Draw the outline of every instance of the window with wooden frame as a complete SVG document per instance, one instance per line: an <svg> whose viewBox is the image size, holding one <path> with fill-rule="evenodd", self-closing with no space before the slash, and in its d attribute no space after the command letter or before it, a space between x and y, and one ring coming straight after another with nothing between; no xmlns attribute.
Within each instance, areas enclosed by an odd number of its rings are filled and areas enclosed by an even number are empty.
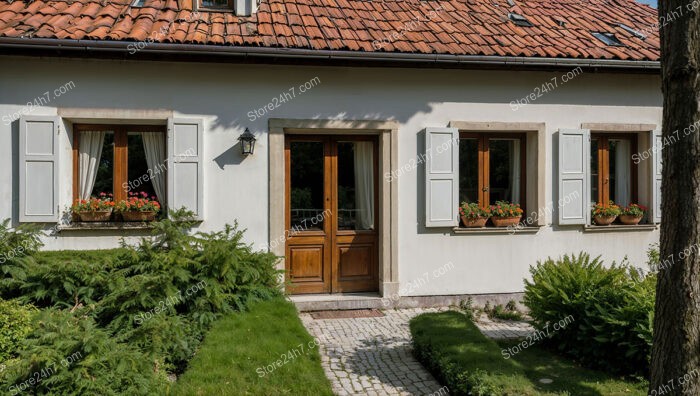
<svg viewBox="0 0 700 396"><path fill-rule="evenodd" d="M225 10L234 10L234 0L199 0L198 6L199 4L198 10L214 10L218 11Z"/></svg>
<svg viewBox="0 0 700 396"><path fill-rule="evenodd" d="M622 207L638 202L637 176L638 168L633 159L632 155L637 152L637 133L623 134L591 133L591 174L591 203L603 203L606 207L610 201Z"/></svg>
<svg viewBox="0 0 700 396"><path fill-rule="evenodd" d="M526 135L522 133L483 133L461 132L459 146L459 202L478 202L483 208L494 204L498 201L506 201L519 204L525 208L526 186Z"/></svg>
<svg viewBox="0 0 700 396"><path fill-rule="evenodd" d="M101 125L75 124L73 146L73 192L74 200L100 196L102 193L113 196L115 201L126 200L131 192L157 199L164 207L166 198L166 174L167 168L166 145L166 127L162 125Z"/></svg>

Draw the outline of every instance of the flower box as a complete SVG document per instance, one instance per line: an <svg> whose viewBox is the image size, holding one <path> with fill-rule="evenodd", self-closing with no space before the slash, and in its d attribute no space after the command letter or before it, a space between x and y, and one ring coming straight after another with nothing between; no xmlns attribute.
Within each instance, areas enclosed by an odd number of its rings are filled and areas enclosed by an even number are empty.
<svg viewBox="0 0 700 396"><path fill-rule="evenodd" d="M77 199L72 206L73 217L83 222L106 222L110 220L114 206L111 195L103 192L99 194L99 198L95 197L92 197L88 199Z"/></svg>
<svg viewBox="0 0 700 396"><path fill-rule="evenodd" d="M122 217L125 222L149 222L154 221L157 213L154 211L125 211L121 213Z"/></svg>
<svg viewBox="0 0 700 396"><path fill-rule="evenodd" d="M481 228L485 227L486 224L489 218L490 217L481 217L469 218L465 216L461 216L461 218L463 225L467 228Z"/></svg>
<svg viewBox="0 0 700 396"><path fill-rule="evenodd" d="M642 215L638 216L630 215L626 214L623 214L618 217L621 223L625 225L635 225L639 224L639 223L643 217Z"/></svg>
<svg viewBox="0 0 700 396"><path fill-rule="evenodd" d="M608 226L613 223L618 216L617 215L613 215L605 216L600 215L598 216L594 216L593 219L596 225L603 226Z"/></svg>
<svg viewBox="0 0 700 396"><path fill-rule="evenodd" d="M497 201L495 205L492 205L490 210L492 214L491 221L495 227L509 227L517 225L522 217L524 211L522 209L519 204L513 203L506 201Z"/></svg>
<svg viewBox="0 0 700 396"><path fill-rule="evenodd" d="M484 228L491 215L490 208L481 208L477 202L468 203L463 201L459 208L459 212L462 223L467 228Z"/></svg>
<svg viewBox="0 0 700 396"><path fill-rule="evenodd" d="M79 217L80 221L85 222L107 222L111 219L112 210L103 210L101 211L84 211L76 212Z"/></svg>
<svg viewBox="0 0 700 396"><path fill-rule="evenodd" d="M126 222L149 222L154 221L161 208L160 204L155 197L148 198L148 194L144 192L138 193L129 193L129 199L116 202L115 210L122 216L122 220Z"/></svg>
<svg viewBox="0 0 700 396"><path fill-rule="evenodd" d="M517 225L519 223L522 216L512 217L495 217L495 216L490 219L495 227L509 227Z"/></svg>
<svg viewBox="0 0 700 396"><path fill-rule="evenodd" d="M613 223L616 219L622 212L621 208L612 201L610 201L606 204L598 203L594 205L591 211L591 216L595 224L601 226L608 226Z"/></svg>
<svg viewBox="0 0 700 396"><path fill-rule="evenodd" d="M622 209L619 218L621 223L627 225L636 225L640 222L647 210L647 208L641 205L633 203Z"/></svg>

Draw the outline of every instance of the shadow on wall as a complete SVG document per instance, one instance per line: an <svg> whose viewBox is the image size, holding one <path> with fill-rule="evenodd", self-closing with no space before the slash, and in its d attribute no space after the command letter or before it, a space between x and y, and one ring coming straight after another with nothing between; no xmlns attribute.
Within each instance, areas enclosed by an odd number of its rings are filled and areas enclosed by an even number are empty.
<svg viewBox="0 0 700 396"><path fill-rule="evenodd" d="M75 89L51 102L52 106L74 108L168 109L177 114L207 117L207 133L225 133L231 136L232 143L208 154L220 169L243 162L239 144L234 141L247 127L258 136L258 144L264 149L269 118L325 119L382 121L393 120L405 125L418 118L472 104L508 104L531 94L536 87L567 72L567 70L548 72L388 68L376 68L176 63L172 62L52 61L51 76L44 73L47 60L30 59L22 62L21 73L45 76L41 79L1 79L7 89L0 91L0 103L24 103L31 98L19 97L30 92L43 92L63 81L74 81ZM586 71L574 79L537 99L535 105L661 106L661 97L648 94L661 85L658 76L593 73ZM13 218L18 219L19 187L17 162L19 125L16 120L12 123L13 187ZM425 219L424 164L419 164L412 172L417 172L417 191L419 232L435 232L424 228ZM418 154L424 152L424 141L416 134ZM300 86L317 78L318 82L302 93ZM295 92L291 100L280 102L280 94ZM198 75L196 80L183 81L182 75ZM82 65L81 74L75 74L76 65ZM260 109L266 109L259 117L255 112ZM104 79L106 68L111 78ZM400 133L415 133L404 129Z"/></svg>
<svg viewBox="0 0 700 396"><path fill-rule="evenodd" d="M74 81L75 89L50 103L55 106L148 109L169 109L182 114L218 115L209 125L216 128L244 130L247 125L253 133L266 131L268 118L355 119L394 120L404 123L421 113L431 114L430 102L448 105L481 104L507 104L526 97L554 78L561 78L568 70L542 72L364 67L360 68L280 65L247 65L204 63L81 61L82 69L79 75L75 73L77 61L60 61L52 62L51 75L41 79L6 81L7 89L0 93L0 103L25 103L33 98L23 97L17 93L43 92L64 81ZM645 75L593 73L586 70L575 78L538 97L534 105L661 106L661 95L649 95L649 90L658 90L660 79L656 76ZM46 61L32 59L22 63L22 72L45 76ZM302 93L300 86L317 78L312 86ZM183 80L182 75L196 75L197 79ZM105 80L105 68L111 77Z"/></svg>
<svg viewBox="0 0 700 396"><path fill-rule="evenodd" d="M19 182L19 120L17 120L12 122L10 128L11 128L12 172L12 220L11 222L13 227L19 226L19 201L20 197Z"/></svg>
<svg viewBox="0 0 700 396"><path fill-rule="evenodd" d="M426 198L426 162L421 158L424 158L426 152L425 131L419 131L416 135L416 144L417 150L415 160L416 158L416 167L410 172L415 172L417 177L416 192L417 228L417 234L443 234L450 231L449 229L441 228L428 228L425 226L426 222Z"/></svg>
<svg viewBox="0 0 700 396"><path fill-rule="evenodd" d="M552 200L551 204L552 206L552 213L551 211L552 221L551 226L554 231L565 230L580 229L581 225L559 225L559 217L561 208L559 204L559 200L561 195L559 181L559 172L560 156L561 154L558 149L559 146L560 132L557 132L552 135L552 150L551 173L550 178L551 182Z"/></svg>
<svg viewBox="0 0 700 396"><path fill-rule="evenodd" d="M215 161L222 171L227 165L238 165L242 163L245 158L242 153L241 147L241 143L239 142L234 145L223 152L213 159L214 163Z"/></svg>
<svg viewBox="0 0 700 396"><path fill-rule="evenodd" d="M559 225L559 220L560 209L558 202L558 197L560 197L560 188L558 180L559 178L559 165L561 153L558 151L560 132L555 132L552 137L552 150L551 173L550 178L551 182L552 200L552 226L554 230L559 230L563 227L566 229L567 226L563 226ZM568 228L572 228L570 225Z"/></svg>
<svg viewBox="0 0 700 396"><path fill-rule="evenodd" d="M244 130L247 125L256 134L268 130L267 119L274 118L395 120L403 124L420 114L433 114L434 105L503 104L508 105L535 93L553 78L560 78L567 70L548 72L456 70L433 69L427 70L408 69L291 67L287 66L288 74L274 73L276 66L266 66L261 68L270 72L260 79L237 83L237 90L240 94L227 103L227 108L248 109L238 113L215 108L205 101L193 103L185 108L175 108L183 113L219 114L211 126ZM653 97L647 93L660 83L657 77L645 75L627 75L584 72L574 79L530 101L530 105L661 106L661 96ZM293 84L306 81L319 76L320 83L302 95ZM284 103L280 102L279 96L296 88L296 97ZM248 115L257 110L261 117ZM272 111L267 108L272 103Z"/></svg>

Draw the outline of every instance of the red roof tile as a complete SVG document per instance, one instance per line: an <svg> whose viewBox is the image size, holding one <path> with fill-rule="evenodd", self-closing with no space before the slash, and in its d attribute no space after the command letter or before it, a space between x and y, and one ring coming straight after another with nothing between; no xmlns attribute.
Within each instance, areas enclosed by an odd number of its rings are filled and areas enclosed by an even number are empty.
<svg viewBox="0 0 700 396"><path fill-rule="evenodd" d="M516 5L511 7L505 0L262 0L257 13L249 17L238 17L229 12L192 12L192 0L146 0L144 6L139 8L130 7L131 0L36 0L29 2L0 0L0 37L47 38L99 40L146 40L167 43L191 43L205 45L265 46L321 50L408 52L431 54L488 55L646 60L659 61L659 35L656 26L657 11L632 0L605 1L597 0L516 0ZM613 32L625 46L608 46L593 37L592 32ZM517 26L507 18L510 11L526 17L534 25L530 27ZM617 24L624 24L642 33L647 38L641 39L620 28Z"/></svg>

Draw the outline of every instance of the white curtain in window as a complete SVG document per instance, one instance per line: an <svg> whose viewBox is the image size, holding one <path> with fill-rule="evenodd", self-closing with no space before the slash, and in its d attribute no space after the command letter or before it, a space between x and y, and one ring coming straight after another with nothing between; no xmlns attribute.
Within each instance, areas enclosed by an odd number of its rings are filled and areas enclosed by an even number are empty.
<svg viewBox="0 0 700 396"><path fill-rule="evenodd" d="M165 148L165 137L163 133L157 132L141 132L147 164L149 169L148 174L159 202L163 205L165 201L165 187L166 179L163 170L165 166L166 155Z"/></svg>
<svg viewBox="0 0 700 396"><path fill-rule="evenodd" d="M367 230L374 229L374 169L373 142L354 142L354 167L355 181L356 221L356 229Z"/></svg>
<svg viewBox="0 0 700 396"><path fill-rule="evenodd" d="M615 161L615 194L616 204L623 206L629 205L631 190L631 167L630 163L631 157L631 145L629 140L615 140L616 144Z"/></svg>
<svg viewBox="0 0 700 396"><path fill-rule="evenodd" d="M516 139L511 141L509 148L510 170L510 190L511 192L510 201L514 203L520 203L521 170L521 162L520 155L521 151L520 146L520 140Z"/></svg>
<svg viewBox="0 0 700 396"><path fill-rule="evenodd" d="M83 131L78 135L80 136L79 145L79 184L80 198L86 200L91 197L98 171L105 135L105 131Z"/></svg>

